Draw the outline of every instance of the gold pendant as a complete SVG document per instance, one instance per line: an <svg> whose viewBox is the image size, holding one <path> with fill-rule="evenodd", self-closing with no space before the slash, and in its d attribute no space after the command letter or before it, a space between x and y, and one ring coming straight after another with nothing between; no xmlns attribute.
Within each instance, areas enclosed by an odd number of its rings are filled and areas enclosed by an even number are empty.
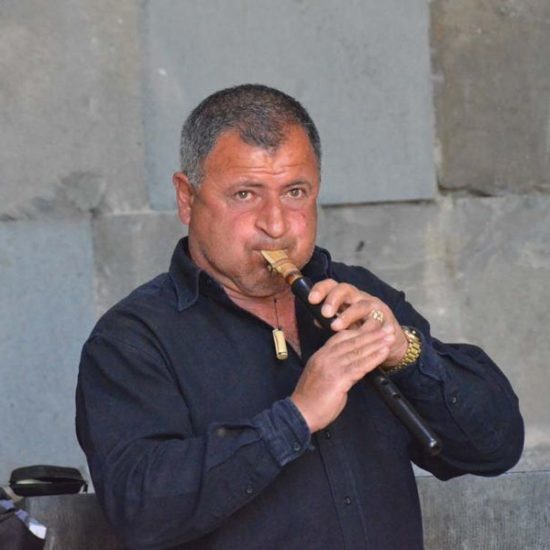
<svg viewBox="0 0 550 550"><path fill-rule="evenodd" d="M288 351L283 331L277 328L273 330L273 337L275 348L276 355L277 359L282 360L286 360L288 357Z"/></svg>

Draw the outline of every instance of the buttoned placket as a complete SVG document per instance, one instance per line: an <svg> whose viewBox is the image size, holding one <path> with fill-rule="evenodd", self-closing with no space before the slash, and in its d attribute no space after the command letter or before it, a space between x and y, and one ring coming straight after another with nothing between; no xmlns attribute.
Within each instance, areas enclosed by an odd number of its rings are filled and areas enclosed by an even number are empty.
<svg viewBox="0 0 550 550"><path fill-rule="evenodd" d="M366 527L363 520L360 500L357 494L350 467L342 441L339 439L338 420L323 430L314 435L308 452L319 452L325 467L328 483L332 493L345 549L365 548L367 538ZM296 301L296 310L298 329L304 355L300 357L293 348L289 345L289 358L281 363L282 367L302 370L311 354L315 352L318 346L322 345L328 336L325 332L315 327L313 320L303 305ZM243 314L250 316L257 322L271 329L270 325L252 313L244 309L232 301L218 284L207 277L205 286L206 292L217 299L222 300ZM302 453L302 447L298 442L294 442L288 451L296 456ZM246 495L251 495L254 491L251 485L245 488Z"/></svg>

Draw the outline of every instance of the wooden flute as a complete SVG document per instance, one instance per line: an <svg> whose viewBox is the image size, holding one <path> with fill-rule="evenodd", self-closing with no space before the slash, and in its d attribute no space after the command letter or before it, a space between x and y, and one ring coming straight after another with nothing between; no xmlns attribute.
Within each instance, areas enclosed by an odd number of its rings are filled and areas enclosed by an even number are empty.
<svg viewBox="0 0 550 550"><path fill-rule="evenodd" d="M383 400L390 409L417 440L425 451L432 456L436 455L441 451L442 445L440 440L434 433L430 427L401 393L390 379L379 366L365 376L375 387ZM322 304L312 304L307 300L312 287L311 281L301 273L299 269L292 263L284 251L280 250L262 250L261 254L267 262L268 268L282 276L290 286L293 293L297 296L323 328L333 332L330 325L336 317L328 318L323 316L321 312Z"/></svg>

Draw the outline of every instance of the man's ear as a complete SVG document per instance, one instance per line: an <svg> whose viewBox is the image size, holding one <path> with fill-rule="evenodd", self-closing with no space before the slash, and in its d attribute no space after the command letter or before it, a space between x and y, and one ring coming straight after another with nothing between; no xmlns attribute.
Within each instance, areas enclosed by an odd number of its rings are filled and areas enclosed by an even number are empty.
<svg viewBox="0 0 550 550"><path fill-rule="evenodd" d="M175 188L178 208L179 217L183 224L189 225L191 218L192 205L193 203L195 190L185 173L181 172L176 172L173 176L173 184Z"/></svg>

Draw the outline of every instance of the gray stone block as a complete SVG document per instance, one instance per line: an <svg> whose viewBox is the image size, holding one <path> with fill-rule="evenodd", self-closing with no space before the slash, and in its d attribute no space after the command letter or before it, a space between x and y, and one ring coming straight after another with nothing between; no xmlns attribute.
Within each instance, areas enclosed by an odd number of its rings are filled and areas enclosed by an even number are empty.
<svg viewBox="0 0 550 550"><path fill-rule="evenodd" d="M456 233L448 230L455 203L449 199L435 203L370 205L358 207L324 208L320 217L319 243L333 252L335 259L366 267L387 282L397 288L405 290L409 299L431 322L436 333L446 338L460 337L460 317L455 306L457 295L451 264L452 258L448 253L449 241Z"/></svg>
<svg viewBox="0 0 550 550"><path fill-rule="evenodd" d="M432 333L444 341L465 341L480 345L488 352L509 377L519 397L526 424L526 451L516 470L550 468L550 410L548 404L550 341L547 328L550 321L550 198L509 197L503 198L444 200L429 204L368 206L352 208L325 208L320 219L320 242L334 251L337 259L365 266L394 286L407 292L408 299L432 323Z"/></svg>
<svg viewBox="0 0 550 550"><path fill-rule="evenodd" d="M550 537L550 511L548 495L550 494L550 471L507 474L494 479L466 476L443 483L431 477L417 478L424 522L425 550L519 550L542 550L548 548Z"/></svg>
<svg viewBox="0 0 550 550"><path fill-rule="evenodd" d="M14 467L33 464L54 464L74 466L84 470L85 460L79 449L74 432L74 395L81 345L93 324L92 247L89 220L53 222L0 222L0 305L0 416L3 420L0 427L0 479L5 483Z"/></svg>
<svg viewBox="0 0 550 550"><path fill-rule="evenodd" d="M99 316L134 289L160 273L168 271L171 255L178 240L187 233L187 228L181 224L175 212L161 213L149 213L105 216L94 220L94 237L96 288L96 311Z"/></svg>
<svg viewBox="0 0 550 550"><path fill-rule="evenodd" d="M182 2L175 0L156 0L146 3L145 33L147 94L146 129L151 200L155 209L173 208L174 202L170 182L172 172L177 168L180 127L187 114L201 100L215 90L246 82L260 82L277 87L295 96L308 108L320 131L324 150L322 201L326 203L349 203L432 198L435 191L432 126L433 122L429 59L428 12L426 3L418 0L406 2L365 0L342 5L326 0L316 2L253 0Z"/></svg>
<svg viewBox="0 0 550 550"><path fill-rule="evenodd" d="M42 3L34 1L19 2L10 0L2 3L2 16L0 20L0 158L0 179L1 183L0 218L5 220L67 215L89 210L120 211L143 208L147 203L141 101L139 39L139 3L107 0L79 2L78 8L66 1L48 2L47 10Z"/></svg>
<svg viewBox="0 0 550 550"><path fill-rule="evenodd" d="M431 3L432 22L431 26L437 135L440 149L439 183L444 188L488 195L550 191L550 114L548 96L550 84L550 34L547 29L550 18L550 3L546 0L515 1L511 0L466 1L436 0Z"/></svg>

